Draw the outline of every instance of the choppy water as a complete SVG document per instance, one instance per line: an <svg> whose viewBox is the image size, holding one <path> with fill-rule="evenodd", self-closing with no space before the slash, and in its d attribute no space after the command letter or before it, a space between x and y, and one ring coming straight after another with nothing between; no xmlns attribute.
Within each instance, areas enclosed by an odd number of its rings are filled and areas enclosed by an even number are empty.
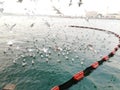
<svg viewBox="0 0 120 90"><path fill-rule="evenodd" d="M85 19L73 18L74 19L68 18L42 17L38 16L33 16L35 17L29 16L2 16L0 19L0 90L8 83L12 83L16 85L16 90L50 90L53 86L61 84L68 80L77 72L84 69L90 65L95 61L100 60L102 56L107 55L118 43L118 39L114 35L103 32L90 30L86 29L79 29L68 27L70 25L76 25L89 26L101 28L105 29L110 30L119 34L120 34L120 30L119 20L99 20L93 19L88 22ZM120 49L115 56L101 66L91 74L80 82L69 89L70 90L119 90L120 86L120 64L119 60L120 56ZM91 51L88 46L92 45L96 52ZM25 60L26 65L24 68L22 65L24 61ZM34 60L34 64L32 66L32 60ZM15 26L11 29L12 24ZM13 45L9 46L12 41ZM15 62L17 64L14 64L14 60Z"/></svg>

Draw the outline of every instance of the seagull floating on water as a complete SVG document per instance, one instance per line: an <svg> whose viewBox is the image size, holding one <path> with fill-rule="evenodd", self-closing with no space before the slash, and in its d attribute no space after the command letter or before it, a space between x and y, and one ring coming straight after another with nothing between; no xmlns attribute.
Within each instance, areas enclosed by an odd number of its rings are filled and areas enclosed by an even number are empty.
<svg viewBox="0 0 120 90"><path fill-rule="evenodd" d="M35 62L33 61L35 60L32 60L32 64L33 66Z"/></svg>
<svg viewBox="0 0 120 90"><path fill-rule="evenodd" d="M16 59L15 60L14 58L13 63L16 64Z"/></svg>
<svg viewBox="0 0 120 90"><path fill-rule="evenodd" d="M15 41L11 40L6 43L10 46L12 46L14 42Z"/></svg>
<svg viewBox="0 0 120 90"><path fill-rule="evenodd" d="M22 64L23 68L24 67L28 64L27 63L23 61Z"/></svg>

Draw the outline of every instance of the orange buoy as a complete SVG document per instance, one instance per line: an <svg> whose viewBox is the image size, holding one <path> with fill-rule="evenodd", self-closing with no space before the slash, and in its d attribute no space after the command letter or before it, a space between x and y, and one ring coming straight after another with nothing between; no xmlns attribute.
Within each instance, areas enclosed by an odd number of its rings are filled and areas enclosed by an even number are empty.
<svg viewBox="0 0 120 90"><path fill-rule="evenodd" d="M104 56L102 59L102 60L106 61L110 58L108 56Z"/></svg>
<svg viewBox="0 0 120 90"><path fill-rule="evenodd" d="M58 86L56 86L51 89L52 90L60 90Z"/></svg>
<svg viewBox="0 0 120 90"><path fill-rule="evenodd" d="M84 77L84 73L85 72L81 71L77 73L73 76L74 79L78 81L82 79Z"/></svg>
<svg viewBox="0 0 120 90"><path fill-rule="evenodd" d="M100 63L96 62L91 65L95 70L99 65L99 64Z"/></svg>

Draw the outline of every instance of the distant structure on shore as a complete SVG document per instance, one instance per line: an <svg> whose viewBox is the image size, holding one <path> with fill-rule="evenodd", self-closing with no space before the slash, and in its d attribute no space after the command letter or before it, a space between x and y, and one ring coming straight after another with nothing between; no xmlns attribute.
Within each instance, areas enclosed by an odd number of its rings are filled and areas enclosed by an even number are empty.
<svg viewBox="0 0 120 90"><path fill-rule="evenodd" d="M111 19L120 19L120 13L109 13L108 15L107 13L105 17Z"/></svg>
<svg viewBox="0 0 120 90"><path fill-rule="evenodd" d="M118 13L108 13L104 15L95 11L90 11L86 12L86 13L85 17L90 18L97 18L110 19L120 19L120 12Z"/></svg>
<svg viewBox="0 0 120 90"><path fill-rule="evenodd" d="M95 11L88 11L90 12L86 12L86 17L91 18L102 18L103 16L103 15Z"/></svg>

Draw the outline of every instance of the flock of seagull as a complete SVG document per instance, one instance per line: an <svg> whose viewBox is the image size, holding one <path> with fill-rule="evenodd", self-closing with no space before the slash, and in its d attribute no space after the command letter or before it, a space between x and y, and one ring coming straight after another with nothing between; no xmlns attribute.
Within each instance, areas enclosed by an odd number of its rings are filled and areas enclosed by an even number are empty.
<svg viewBox="0 0 120 90"><path fill-rule="evenodd" d="M28 44L32 42L32 41L26 41L25 45L21 47L22 46L18 45L15 48L14 41L15 40L10 40L7 42L8 48L3 51L4 55L7 55L7 53L14 54L15 54L16 58L14 60L13 58L13 63L16 64L18 63L17 60L22 59L22 66L24 67L28 65L27 61L25 57L30 57L31 59L30 58L31 62L31 65L33 65L37 62L35 61L37 56L38 56L42 59L46 59L44 60L48 63L51 59L54 59L51 57L57 56L56 59L57 62L59 63L63 62L62 61L59 56L64 56L62 57L66 60L71 60L73 62L77 59L81 59L80 64L83 65L85 60L84 58L80 58L78 54L74 55L75 53L79 53L79 50L84 52L84 53L88 52L85 50L89 50L95 54L99 52L96 50L95 49L93 45L92 44L92 43L86 45L86 43L80 44L80 40L79 36L75 36L75 39L70 42L67 42L67 39L63 42L61 39L61 42L57 42L57 40L58 36L56 35L52 35L49 37L44 37L47 38L43 41L46 43L40 47L38 44L39 42L41 45L41 41L40 41L36 39L33 40L33 44L34 45L30 45L33 47L28 47L30 46L26 44ZM17 24L13 24L10 29L10 33L12 30L16 25ZM30 26L31 28L34 27L35 22L34 24L33 22ZM49 27L50 27L50 25L47 21L45 24ZM70 59L69 56L73 54L74 56L74 57ZM19 51L22 53L17 54L16 50L17 51ZM52 41L52 44L50 45L45 45L48 44L49 44L49 42L51 43ZM90 37L85 37L89 40L90 40ZM70 38L65 34L67 38L66 39ZM59 45L59 43L61 43L64 45ZM6 25L5 23L6 27L8 27L7 23ZM85 38L83 34L83 39ZM88 36L87 33L86 35ZM63 33L65 33L64 31ZM82 33L81 34L82 36ZM59 38L60 40L60 37ZM53 39L50 39L51 38ZM48 38L48 41L47 40Z"/></svg>

